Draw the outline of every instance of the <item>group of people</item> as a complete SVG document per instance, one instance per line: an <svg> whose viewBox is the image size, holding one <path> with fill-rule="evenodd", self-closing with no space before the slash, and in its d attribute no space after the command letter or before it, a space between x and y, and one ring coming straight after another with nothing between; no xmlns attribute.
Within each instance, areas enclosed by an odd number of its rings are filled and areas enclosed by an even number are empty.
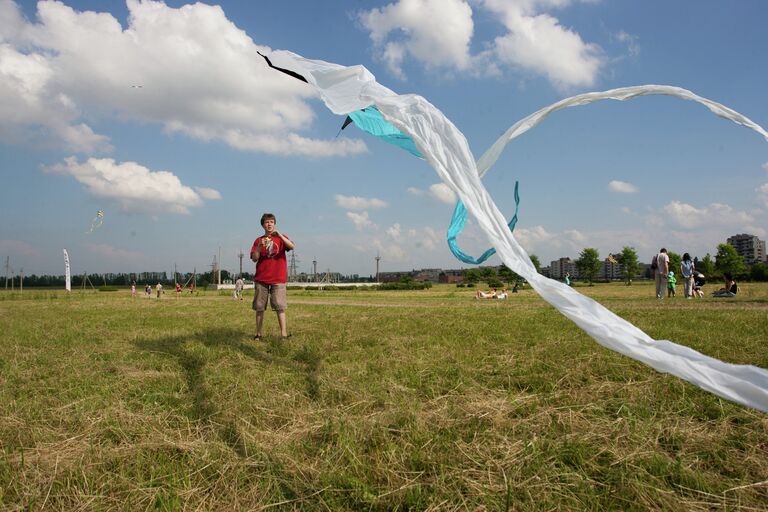
<svg viewBox="0 0 768 512"><path fill-rule="evenodd" d="M666 248L662 248L652 259L651 268L654 273L657 299L663 299L666 291L667 298L676 297L677 278L674 270L670 268L670 260ZM703 287L707 278L696 269L689 253L684 253L680 265L679 274L682 281L685 298L689 299L693 297L704 298ZM724 298L735 297L738 291L738 286L730 273L724 273L724 286L713 293L713 297Z"/></svg>
<svg viewBox="0 0 768 512"><path fill-rule="evenodd" d="M164 293L162 284L159 281L155 287L157 299L161 298L162 294ZM144 293L147 298L150 298L152 294L152 286L146 283L144 289ZM179 283L175 283L175 290L177 297L181 295L182 291L182 285ZM136 296L136 282L132 280L131 287L131 296L134 297ZM191 283L189 286L190 293L192 293L194 289L193 285Z"/></svg>

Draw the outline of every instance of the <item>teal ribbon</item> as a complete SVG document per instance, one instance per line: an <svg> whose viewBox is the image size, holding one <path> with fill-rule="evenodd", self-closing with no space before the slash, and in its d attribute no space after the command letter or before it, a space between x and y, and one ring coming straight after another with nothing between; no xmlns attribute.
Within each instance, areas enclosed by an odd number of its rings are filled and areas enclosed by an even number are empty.
<svg viewBox="0 0 768 512"><path fill-rule="evenodd" d="M463 252L459 247L456 238L463 230L466 224L467 214L466 208L461 200L459 200L454 210L450 225L447 232L447 240L449 248L455 257L464 263L478 265L482 263L496 253L495 248L491 248L485 251L479 258L475 258ZM518 188L518 182L516 181L514 190L515 208L515 213L508 225L510 231L514 231L518 218L519 199Z"/></svg>

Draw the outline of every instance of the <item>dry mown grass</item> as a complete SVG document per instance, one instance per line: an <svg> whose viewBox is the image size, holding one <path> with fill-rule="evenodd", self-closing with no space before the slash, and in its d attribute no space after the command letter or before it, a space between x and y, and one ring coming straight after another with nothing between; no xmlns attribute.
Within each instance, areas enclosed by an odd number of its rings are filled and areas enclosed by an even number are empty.
<svg viewBox="0 0 768 512"><path fill-rule="evenodd" d="M676 510L764 510L768 501L768 415L730 403L601 348L527 290L507 302L473 302L470 291L440 287L426 292L294 292L289 317L294 335L287 345L270 336L260 342L251 341L252 318L248 305L215 295L157 301L91 294L69 298L44 295L0 301L4 326L0 348L0 510L553 510L557 509ZM766 350L768 286L747 285L751 292L737 302L683 301L656 304L644 286L583 289L657 338L669 338L725 360L768 367ZM394 302L402 307L369 307Z"/></svg>

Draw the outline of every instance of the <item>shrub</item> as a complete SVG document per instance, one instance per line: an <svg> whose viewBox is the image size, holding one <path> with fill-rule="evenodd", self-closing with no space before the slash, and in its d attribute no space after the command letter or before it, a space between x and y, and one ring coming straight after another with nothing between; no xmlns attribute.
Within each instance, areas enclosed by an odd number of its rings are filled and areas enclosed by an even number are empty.
<svg viewBox="0 0 768 512"><path fill-rule="evenodd" d="M384 283L378 286L378 290L421 290L428 289L432 287L432 283L428 282L393 282L391 283Z"/></svg>

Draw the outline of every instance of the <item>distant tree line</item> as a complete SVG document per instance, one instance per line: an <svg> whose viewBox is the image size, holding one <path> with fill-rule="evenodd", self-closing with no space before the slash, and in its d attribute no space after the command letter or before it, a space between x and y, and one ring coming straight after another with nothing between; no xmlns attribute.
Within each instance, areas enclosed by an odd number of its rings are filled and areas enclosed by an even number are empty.
<svg viewBox="0 0 768 512"><path fill-rule="evenodd" d="M71 288L82 288L85 281L85 287L114 286L130 286L132 281L136 281L137 285L155 284L159 281L164 285L174 285L173 275L162 278L147 278L140 280L137 273L103 274L89 273L87 277L83 274L72 274L71 279ZM65 284L65 275L40 275L32 274L23 276L23 287L48 287L63 288ZM212 271L196 274L197 286L203 286L216 282ZM192 277L192 273L179 274L175 277L182 285ZM226 270L221 270L221 281L234 279L233 274ZM12 278L14 288L19 286L21 276L17 275L8 278L10 287ZM246 280L252 280L253 274L243 272L242 277Z"/></svg>
<svg viewBox="0 0 768 512"><path fill-rule="evenodd" d="M768 264L758 263L748 266L732 245L724 243L718 245L717 252L714 258L708 253L700 260L697 256L693 259L695 268L710 280L721 279L724 273L731 273L737 280L748 281L768 281ZM464 282L472 286L483 281L490 287L500 288L506 284L510 286L517 282L523 281L521 277L503 264L497 267L490 266L474 268L464 270ZM621 267L623 280L628 284L638 277L653 277L645 265L640 263L636 251L633 247L625 246L620 253L615 255L616 261ZM591 284L595 282L603 262L596 248L584 248L575 261L580 279ZM668 251L671 269L678 272L683 256L672 251ZM537 255L529 255L538 273L542 269Z"/></svg>

